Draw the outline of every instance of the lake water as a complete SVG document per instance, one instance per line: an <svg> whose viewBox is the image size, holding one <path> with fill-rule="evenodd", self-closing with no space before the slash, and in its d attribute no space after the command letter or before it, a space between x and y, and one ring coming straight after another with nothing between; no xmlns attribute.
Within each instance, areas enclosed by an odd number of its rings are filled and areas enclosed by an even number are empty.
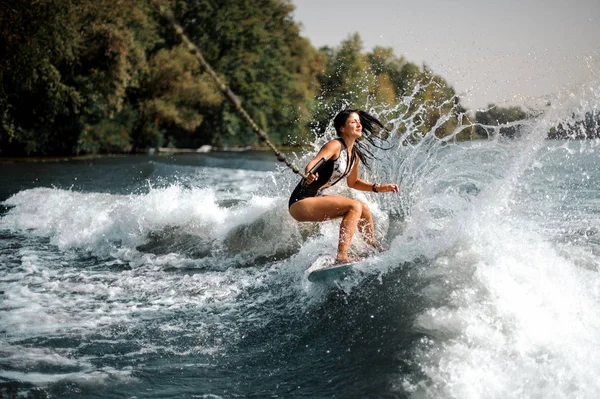
<svg viewBox="0 0 600 399"><path fill-rule="evenodd" d="M444 143L429 136L415 144L379 152L373 170L363 175L367 181L399 182L400 194L360 193L340 186L336 191L365 200L372 207L378 239L390 249L360 264L357 273L331 287L308 282L304 271L321 255L335 253L339 221L299 224L287 214L287 199L298 178L267 153L225 153L116 157L58 162L0 164L0 391L5 397L66 398L365 398L596 398L600 396L600 233L600 142L544 140L549 125L569 113L564 108L527 123L524 139ZM303 168L311 152L289 156ZM357 236L351 251L364 254L365 244Z"/></svg>

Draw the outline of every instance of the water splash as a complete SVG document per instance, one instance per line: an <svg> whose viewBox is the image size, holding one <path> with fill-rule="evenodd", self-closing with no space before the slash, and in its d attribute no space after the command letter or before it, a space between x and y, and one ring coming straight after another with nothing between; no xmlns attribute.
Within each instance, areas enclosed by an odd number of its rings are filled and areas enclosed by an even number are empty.
<svg viewBox="0 0 600 399"><path fill-rule="evenodd" d="M3 204L9 208L0 219L0 229L10 246L2 249L2 304L0 316L5 323L0 362L4 378L43 386L54 382L91 380L107 385L120 381L135 384L165 359L196 366L219 381L218 359L225 359L226 372L239 365L229 352L241 351L252 333L252 366L281 355L272 348L282 342L293 342L298 331L307 344L278 348L297 357L326 362L344 355L295 356L297 352L321 340L328 349L343 335L357 352L369 341L406 360L408 372L397 372L385 386L402 396L455 398L486 397L596 397L600 391L594 373L600 366L593 354L600 348L599 273L600 192L592 183L600 180L597 141L547 141L544 136L555 125L599 109L598 86L589 86L576 93L555 99L531 119L516 122L522 132L521 138L508 140L496 135L487 140L464 141L454 140L474 126L472 116L457 114L455 127L444 137L439 131L450 120L445 116L423 131L420 117L410 107L413 99L408 95L397 109L372 110L393 126L392 150L375 152L379 159L364 179L400 182L400 195L352 192L341 186L339 192L366 200L374 212L378 238L388 241L390 250L364 264L362 277L343 284L338 307L332 306L332 294L306 282L302 272L320 253L335 251L339 221L301 225L289 218L286 207L287 197L297 178L290 173L256 168L224 168L222 164L205 166L153 164L154 172L165 178L134 194L115 194L40 187L15 194ZM299 374L322 381L322 375L310 374L315 363L305 363L294 370L294 383ZM397 321L373 316L377 311L402 320L402 329ZM298 153L297 159L307 161L315 152ZM279 340L264 343L265 334L274 334ZM329 138L315 140L315 150ZM373 329L381 334L368 340ZM360 250L359 238L353 248Z"/></svg>
<svg viewBox="0 0 600 399"><path fill-rule="evenodd" d="M536 397L592 397L600 393L600 386L589 371L600 367L590 348L600 348L597 337L600 326L598 265L581 268L576 255L580 250L595 250L597 244L591 240L576 243L564 235L564 229L555 230L557 224L564 226L562 197L531 195L539 189L554 193L553 180L568 175L568 169L556 165L557 152L567 157L570 164L587 163L589 173L600 179L598 161L578 155L596 149L595 142L550 142L545 139L551 128L564 121L600 109L596 87L587 87L575 105L558 100L535 119L519 122L524 129L522 139L506 142L498 139L482 143L459 144L453 148L442 148L435 143L427 148L426 167L421 168L411 184L411 206L404 233L393 242L397 252L408 250L432 260L429 268L420 271L424 280L429 282L422 293L431 303L415 320L415 327L427 335L415 348L416 358L426 378L405 379L401 386L416 396L458 398L531 396ZM571 205L579 210L573 223L581 229L590 223L598 225L598 217L581 208L587 201L600 199L599 190L592 188L585 200ZM566 239L568 248L558 243Z"/></svg>

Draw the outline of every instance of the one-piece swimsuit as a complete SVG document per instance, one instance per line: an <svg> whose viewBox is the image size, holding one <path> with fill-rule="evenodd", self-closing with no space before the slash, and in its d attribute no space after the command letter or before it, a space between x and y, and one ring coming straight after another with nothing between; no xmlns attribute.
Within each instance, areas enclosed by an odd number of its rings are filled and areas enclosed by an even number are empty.
<svg viewBox="0 0 600 399"><path fill-rule="evenodd" d="M288 207L296 202L306 198L320 196L323 190L334 185L350 173L356 161L356 156L354 150L351 157L342 138L337 138L343 147L337 159L328 159L318 171L318 179L310 184L306 184L303 178L293 191L289 200Z"/></svg>

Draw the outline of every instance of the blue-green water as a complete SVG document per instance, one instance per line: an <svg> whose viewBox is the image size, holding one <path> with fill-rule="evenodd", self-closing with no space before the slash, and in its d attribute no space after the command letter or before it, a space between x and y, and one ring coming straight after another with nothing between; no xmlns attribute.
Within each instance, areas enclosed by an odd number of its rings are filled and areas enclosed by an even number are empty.
<svg viewBox="0 0 600 399"><path fill-rule="evenodd" d="M252 153L185 154L167 157L137 156L48 163L0 163L0 392L7 396L50 398L360 398L364 397L415 398L591 398L600 396L598 351L600 347L600 210L600 142L544 141L545 118L532 123L523 139L506 142L498 140L443 145L439 143L404 146L380 153L377 165L363 177L371 181L397 181L402 186L399 194L352 193L342 186L339 190L367 201L373 210L378 238L390 249L360 265L359 273L331 288L308 282L304 271L322 254L336 252L338 221L316 224L298 224L287 214L287 198L298 178L278 165L270 154ZM366 246L356 237L352 251L362 253ZM309 154L290 155L301 165Z"/></svg>

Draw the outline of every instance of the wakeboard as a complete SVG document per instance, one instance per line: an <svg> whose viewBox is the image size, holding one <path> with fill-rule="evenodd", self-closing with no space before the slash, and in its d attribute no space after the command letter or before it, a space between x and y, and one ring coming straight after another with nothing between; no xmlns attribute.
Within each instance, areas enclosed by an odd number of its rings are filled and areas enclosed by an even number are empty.
<svg viewBox="0 0 600 399"><path fill-rule="evenodd" d="M331 256L320 256L307 270L307 277L310 282L326 282L341 279L349 274L353 272L353 266L354 266L362 261L362 259L355 261L346 263L334 264L335 258Z"/></svg>

